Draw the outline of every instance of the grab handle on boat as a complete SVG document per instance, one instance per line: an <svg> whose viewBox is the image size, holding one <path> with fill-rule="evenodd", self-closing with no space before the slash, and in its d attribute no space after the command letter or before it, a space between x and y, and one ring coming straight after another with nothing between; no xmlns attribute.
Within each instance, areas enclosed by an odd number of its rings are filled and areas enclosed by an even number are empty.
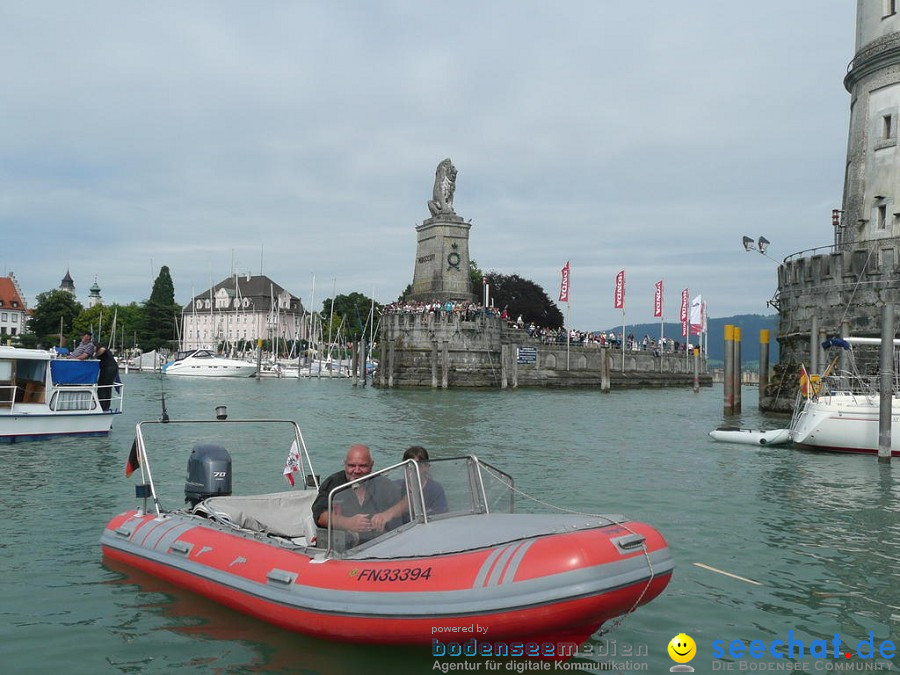
<svg viewBox="0 0 900 675"><path fill-rule="evenodd" d="M622 554L630 553L637 549L641 548L645 542L645 537L638 534L631 534L611 539L611 541Z"/></svg>
<svg viewBox="0 0 900 675"><path fill-rule="evenodd" d="M281 585L290 586L296 581L298 574L275 568L269 571L266 578L269 582Z"/></svg>
<svg viewBox="0 0 900 675"><path fill-rule="evenodd" d="M170 551L186 556L190 556L189 555L194 546L192 543L180 541L176 541L170 546Z"/></svg>

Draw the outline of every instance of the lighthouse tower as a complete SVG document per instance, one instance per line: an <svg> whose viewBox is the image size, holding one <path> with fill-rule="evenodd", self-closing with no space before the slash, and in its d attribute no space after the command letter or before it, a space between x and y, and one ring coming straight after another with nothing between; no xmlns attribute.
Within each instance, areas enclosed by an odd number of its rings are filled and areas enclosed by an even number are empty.
<svg viewBox="0 0 900 675"><path fill-rule="evenodd" d="M873 244L878 250L878 266L897 264L897 238L900 234L900 149L898 145L898 130L900 123L900 0L858 0L855 55L849 66L844 85L851 95L851 111L842 217L837 224L836 243L842 248L851 249L864 242Z"/></svg>
<svg viewBox="0 0 900 675"><path fill-rule="evenodd" d="M855 51L843 81L850 95L850 119L842 204L832 215L833 245L788 255L778 269L778 293L770 302L779 312L780 369L785 377L777 377L760 401L761 409L790 410L790 391L796 388L796 373L801 362L818 374L826 370L828 356L818 347L827 336L879 337L882 310L886 303L900 306L900 81L900 0L858 0ZM870 357L864 350L856 350L857 362ZM877 349L873 367L877 370Z"/></svg>

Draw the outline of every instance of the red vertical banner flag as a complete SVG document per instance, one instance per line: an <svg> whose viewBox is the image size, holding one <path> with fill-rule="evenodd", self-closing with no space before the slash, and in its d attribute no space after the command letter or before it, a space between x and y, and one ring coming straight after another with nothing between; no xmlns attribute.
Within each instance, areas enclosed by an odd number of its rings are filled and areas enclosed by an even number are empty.
<svg viewBox="0 0 900 675"><path fill-rule="evenodd" d="M569 286L570 264L568 260L561 271L562 277L559 298L559 302L569 302Z"/></svg>
<svg viewBox="0 0 900 675"><path fill-rule="evenodd" d="M655 284L654 311L654 318L661 318L663 315L663 281L661 280Z"/></svg>
<svg viewBox="0 0 900 675"><path fill-rule="evenodd" d="M680 314L680 318L682 325L682 336L687 338L689 329L689 291L686 287L682 292L682 300Z"/></svg>
<svg viewBox="0 0 900 675"><path fill-rule="evenodd" d="M623 270L616 275L614 297L614 309L624 309L625 305L625 271Z"/></svg>

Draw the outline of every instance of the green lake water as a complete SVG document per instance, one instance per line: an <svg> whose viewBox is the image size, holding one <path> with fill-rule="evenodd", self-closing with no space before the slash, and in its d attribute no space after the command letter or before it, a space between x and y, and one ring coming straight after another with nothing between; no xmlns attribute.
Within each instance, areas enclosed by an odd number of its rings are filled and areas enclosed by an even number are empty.
<svg viewBox="0 0 900 675"><path fill-rule="evenodd" d="M471 453L513 474L520 489L547 502L581 511L624 514L655 526L667 539L678 567L665 594L626 618L609 633L593 638L568 666L591 672L669 672L668 642L680 632L692 636L698 651L690 665L699 673L795 665L816 673L852 664L896 668L896 660L877 656L882 641L900 642L900 485L897 464L879 464L874 457L815 453L784 447L759 447L714 443L706 433L722 423L722 389L600 392L553 390L483 391L405 391L352 387L348 381L169 379L143 374L125 374L126 407L109 437L0 445L0 662L4 673L427 673L464 667L470 672L533 672L533 665L518 659L433 657L429 648L368 647L319 641L272 627L140 574L104 564L98 540L110 516L137 505L131 480L123 475L136 421L158 418L163 387L171 419L212 418L217 405L227 405L231 418L268 417L297 419L320 476L338 469L348 446L359 441L372 446L377 467L397 462L405 446L421 444L437 457ZM286 490L281 471L289 447L280 438L234 439L249 449L233 451L235 489ZM805 643L805 659L714 657L714 643L770 646L790 636ZM168 469L175 494L183 487L184 468L193 438L184 437L166 447L153 469L157 479ZM756 391L744 388L744 415L726 421L741 426L773 428L787 425L786 418L766 418L756 411ZM810 645L837 637L850 659L812 659ZM877 658L861 659L855 649L871 635Z"/></svg>

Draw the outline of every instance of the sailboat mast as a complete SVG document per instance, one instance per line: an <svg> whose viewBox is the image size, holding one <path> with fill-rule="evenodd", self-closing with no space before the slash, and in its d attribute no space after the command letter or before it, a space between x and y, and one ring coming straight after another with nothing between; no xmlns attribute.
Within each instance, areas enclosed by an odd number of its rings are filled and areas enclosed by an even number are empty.
<svg viewBox="0 0 900 675"><path fill-rule="evenodd" d="M332 359L332 332L334 308L334 303L336 292L336 277L333 280L333 290L331 299L331 303L329 319L328 343L328 358Z"/></svg>
<svg viewBox="0 0 900 675"><path fill-rule="evenodd" d="M215 327L214 304L214 299L212 280L211 274L210 277L210 286L209 290L210 310L210 337L215 341ZM213 352L217 352L217 345L213 342L210 346Z"/></svg>

